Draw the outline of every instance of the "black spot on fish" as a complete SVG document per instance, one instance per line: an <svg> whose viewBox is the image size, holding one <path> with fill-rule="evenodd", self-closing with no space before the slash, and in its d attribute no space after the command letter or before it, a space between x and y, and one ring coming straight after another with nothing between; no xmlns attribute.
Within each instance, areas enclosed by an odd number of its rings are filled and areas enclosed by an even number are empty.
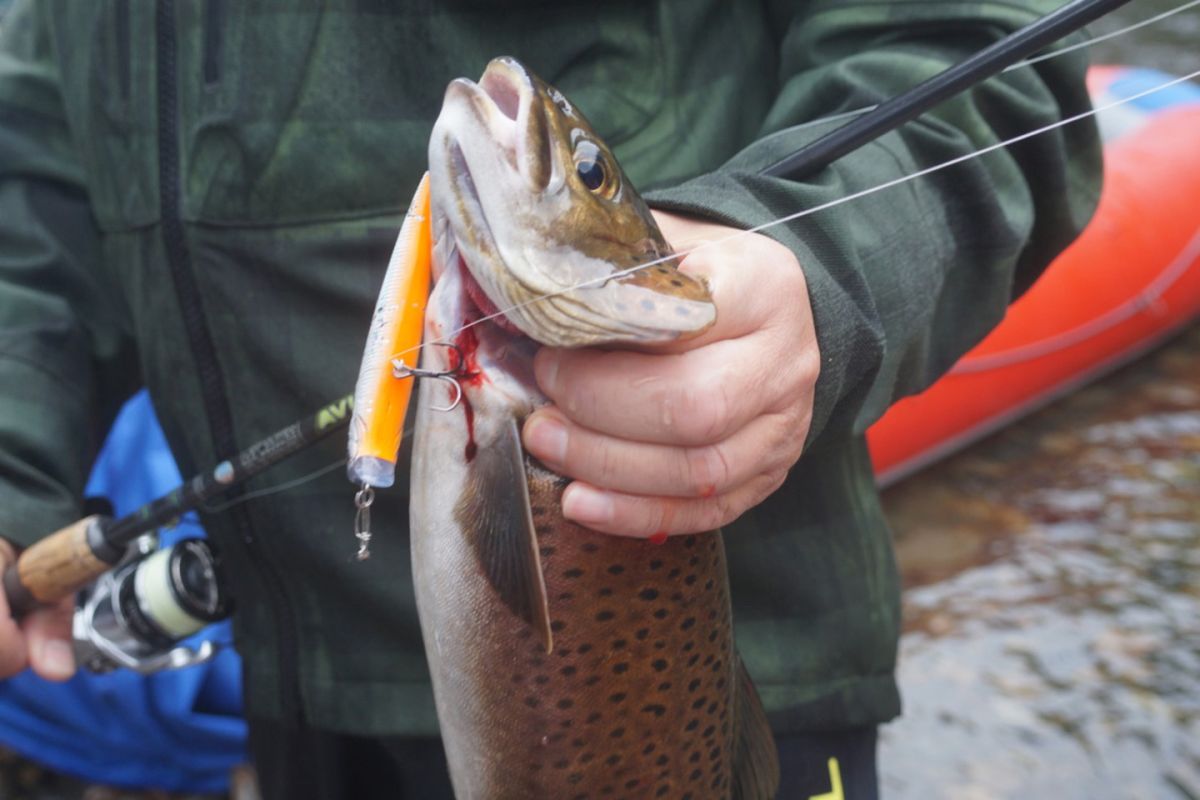
<svg viewBox="0 0 1200 800"><path fill-rule="evenodd" d="M556 551L553 546L541 546L539 550L540 555L545 558L553 555Z"/></svg>
<svg viewBox="0 0 1200 800"><path fill-rule="evenodd" d="M600 682L601 678L597 675L593 675L586 679L585 684L587 686L593 686Z"/></svg>
<svg viewBox="0 0 1200 800"><path fill-rule="evenodd" d="M636 631L635 636L639 641L644 641L648 636L649 632L649 628L641 628Z"/></svg>
<svg viewBox="0 0 1200 800"><path fill-rule="evenodd" d="M594 759L594 754L590 752L586 752L581 754L579 758L579 762L583 764L588 763Z"/></svg>
<svg viewBox="0 0 1200 800"><path fill-rule="evenodd" d="M649 562L649 568L652 570L657 570L663 566L663 561L659 559L654 559Z"/></svg>
<svg viewBox="0 0 1200 800"><path fill-rule="evenodd" d="M605 609L598 612L595 616L595 620L599 622L605 622L614 619L615 615L613 611Z"/></svg>
<svg viewBox="0 0 1200 800"><path fill-rule="evenodd" d="M703 777L703 772L699 769L695 769L689 776L689 780L696 781Z"/></svg>
<svg viewBox="0 0 1200 800"><path fill-rule="evenodd" d="M683 571L679 568L674 568L669 571L668 575L668 579L672 579L677 578L681 573Z"/></svg>
<svg viewBox="0 0 1200 800"><path fill-rule="evenodd" d="M598 551L599 547L596 543L592 542L585 542L582 546L583 552L593 553Z"/></svg>
<svg viewBox="0 0 1200 800"><path fill-rule="evenodd" d="M601 719L602 715L598 712L593 712L586 718L585 723L588 724L592 724Z"/></svg>
<svg viewBox="0 0 1200 800"><path fill-rule="evenodd" d="M657 619L665 619L669 614L669 610L665 608L660 608L654 612L653 616Z"/></svg>
<svg viewBox="0 0 1200 800"><path fill-rule="evenodd" d="M667 691L671 689L672 683L668 681L661 682L657 687L659 691Z"/></svg>
<svg viewBox="0 0 1200 800"><path fill-rule="evenodd" d="M694 641L690 640L684 644L682 648L683 652L689 652L694 649L695 645Z"/></svg>
<svg viewBox="0 0 1200 800"><path fill-rule="evenodd" d="M689 617L680 624L680 630L687 630L693 627L696 621L694 617Z"/></svg>
<svg viewBox="0 0 1200 800"><path fill-rule="evenodd" d="M638 779L631 779L624 784L624 787L629 790L636 788L640 782Z"/></svg>
<svg viewBox="0 0 1200 800"><path fill-rule="evenodd" d="M611 644L611 649L617 650L625 648L627 644L627 641L623 639L616 639Z"/></svg>
<svg viewBox="0 0 1200 800"><path fill-rule="evenodd" d="M621 662L614 665L612 671L616 674L620 675L628 671L630 665L626 662Z"/></svg>
<svg viewBox="0 0 1200 800"><path fill-rule="evenodd" d="M550 628L552 632L559 632L565 629L566 625L563 621L559 620L555 620L551 622Z"/></svg>
<svg viewBox="0 0 1200 800"><path fill-rule="evenodd" d="M620 564L613 564L607 568L607 572L613 575L618 575L622 574L625 570L624 566Z"/></svg>
<svg viewBox="0 0 1200 800"><path fill-rule="evenodd" d="M641 591L638 596L641 599L647 601L653 601L659 597L659 592L652 588L648 588Z"/></svg>
<svg viewBox="0 0 1200 800"><path fill-rule="evenodd" d="M574 706L574 702L571 698L561 698L556 705L560 710L566 710Z"/></svg>
<svg viewBox="0 0 1200 800"><path fill-rule="evenodd" d="M687 688L689 692L693 692L697 690L701 684L700 679L694 679L690 681Z"/></svg>
<svg viewBox="0 0 1200 800"><path fill-rule="evenodd" d="M715 732L715 726L711 725L702 732L701 736L705 738L711 737Z"/></svg>
<svg viewBox="0 0 1200 800"><path fill-rule="evenodd" d="M619 755L613 754L608 757L604 762L607 766L611 767L615 765L620 762L621 758Z"/></svg>
<svg viewBox="0 0 1200 800"><path fill-rule="evenodd" d="M698 710L704 707L707 702L708 702L707 697L703 696L693 702L692 706L691 706L693 710Z"/></svg>
<svg viewBox="0 0 1200 800"><path fill-rule="evenodd" d="M597 595L600 597L609 597L614 593L612 588L608 587L603 587L598 590Z"/></svg>
<svg viewBox="0 0 1200 800"><path fill-rule="evenodd" d="M524 701L527 706L531 708L537 708L540 704L540 699L534 696L528 696Z"/></svg>
<svg viewBox="0 0 1200 800"><path fill-rule="evenodd" d="M664 797L669 793L671 785L667 784L662 785L656 790L655 797Z"/></svg>
<svg viewBox="0 0 1200 800"><path fill-rule="evenodd" d="M574 598L573 593L569 592L563 592L558 596L558 600L563 601L568 601Z"/></svg>
<svg viewBox="0 0 1200 800"><path fill-rule="evenodd" d="M656 718L661 717L666 713L666 707L661 704L649 704L641 708L642 712L653 714Z"/></svg>
<svg viewBox="0 0 1200 800"><path fill-rule="evenodd" d="M627 698L627 694L623 692L619 692L613 694L608 697L609 701L613 703L618 703L622 702Z"/></svg>
<svg viewBox="0 0 1200 800"><path fill-rule="evenodd" d="M610 732L610 738L621 738L625 735L626 729L623 727L617 727Z"/></svg>
<svg viewBox="0 0 1200 800"><path fill-rule="evenodd" d="M684 583L689 586L690 586L696 583L698 577L694 574L690 574L684 578Z"/></svg>
<svg viewBox="0 0 1200 800"><path fill-rule="evenodd" d="M699 751L693 751L688 760L689 763L698 763L701 759L701 755Z"/></svg>
<svg viewBox="0 0 1200 800"><path fill-rule="evenodd" d="M569 677L573 675L577 672L577 668L572 665L568 665L560 668L560 674L566 677Z"/></svg>
<svg viewBox="0 0 1200 800"><path fill-rule="evenodd" d="M579 645L578 650L578 654L585 654L591 650L592 646L587 643Z"/></svg>
<svg viewBox="0 0 1200 800"><path fill-rule="evenodd" d="M536 684L540 685L544 685L549 682L549 676L539 674L533 679Z"/></svg>
<svg viewBox="0 0 1200 800"><path fill-rule="evenodd" d="M583 574L583 570L579 568L573 568L563 572L563 576L567 578L573 579L581 577Z"/></svg>
<svg viewBox="0 0 1200 800"><path fill-rule="evenodd" d="M565 759L561 759L555 762L554 762L552 766L557 769L566 769L569 765L569 761Z"/></svg>
<svg viewBox="0 0 1200 800"><path fill-rule="evenodd" d="M654 763L658 766L664 766L669 763L670 760L668 755L664 754L658 757Z"/></svg>

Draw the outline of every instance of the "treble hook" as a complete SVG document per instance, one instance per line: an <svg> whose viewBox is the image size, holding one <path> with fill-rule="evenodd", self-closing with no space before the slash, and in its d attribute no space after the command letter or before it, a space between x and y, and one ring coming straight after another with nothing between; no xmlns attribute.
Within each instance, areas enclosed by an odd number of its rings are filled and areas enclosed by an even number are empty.
<svg viewBox="0 0 1200 800"><path fill-rule="evenodd" d="M452 370L442 371L428 370L411 367L400 358L395 358L391 361L393 368L393 376L398 379L409 378L433 378L445 381L454 387L453 399L449 406L430 406L434 410L444 412L454 411L462 401L463 391L458 379L464 376L462 368L464 357L462 350L456 344L442 343L431 343L450 348L455 351L457 357L454 362L456 366Z"/></svg>

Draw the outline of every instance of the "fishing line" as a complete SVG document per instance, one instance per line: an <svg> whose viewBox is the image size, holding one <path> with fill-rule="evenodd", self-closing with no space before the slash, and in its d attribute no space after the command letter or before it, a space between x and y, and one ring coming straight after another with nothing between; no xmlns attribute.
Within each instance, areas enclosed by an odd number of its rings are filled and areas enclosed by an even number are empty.
<svg viewBox="0 0 1200 800"><path fill-rule="evenodd" d="M301 485L314 480L346 464L347 459L343 458L296 479L243 494L236 498L220 505L213 506L206 503L197 503L197 508L207 513L213 514L220 513L248 501L287 491ZM411 429L404 434L406 435L411 432Z"/></svg>
<svg viewBox="0 0 1200 800"><path fill-rule="evenodd" d="M993 144L978 150L850 194L718 239L706 241L696 246L600 277L587 280L551 293L545 294L483 316L447 334L445 339L422 343L394 356L398 358L432 344L453 346L449 339L475 326L544 300L563 295L574 290L602 285L651 267L677 259L681 260L695 252L731 242L743 237L859 199L979 157L1039 135L1097 115L1199 77L1200 69L1137 93Z"/></svg>
<svg viewBox="0 0 1200 800"><path fill-rule="evenodd" d="M1052 59L1062 55L1122 36L1142 28L1162 21L1170 17L1200 5L1200 0L1191 0L1177 7L1111 32L1088 39L1013 63L1002 70L1001 74ZM787 134L824 124L845 121L876 109L878 105L871 105L799 123L781 131L774 132L760 141L767 141L776 136Z"/></svg>

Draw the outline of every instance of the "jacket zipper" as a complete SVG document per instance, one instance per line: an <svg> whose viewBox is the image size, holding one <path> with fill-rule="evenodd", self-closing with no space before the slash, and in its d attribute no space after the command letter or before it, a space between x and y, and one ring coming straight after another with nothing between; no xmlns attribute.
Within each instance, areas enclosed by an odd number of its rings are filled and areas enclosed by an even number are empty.
<svg viewBox="0 0 1200 800"><path fill-rule="evenodd" d="M158 145L161 226L167 261L194 362L197 368L205 414L217 456L237 452L228 397L188 251L180 208L179 148L178 144L177 43L175 32L175 0L161 0L156 9ZM275 566L254 539L251 521L244 505L227 510L229 521L242 540L256 570L261 576L278 633L280 697L284 722L302 719L297 665L298 645L295 634L293 611L287 601L280 576Z"/></svg>

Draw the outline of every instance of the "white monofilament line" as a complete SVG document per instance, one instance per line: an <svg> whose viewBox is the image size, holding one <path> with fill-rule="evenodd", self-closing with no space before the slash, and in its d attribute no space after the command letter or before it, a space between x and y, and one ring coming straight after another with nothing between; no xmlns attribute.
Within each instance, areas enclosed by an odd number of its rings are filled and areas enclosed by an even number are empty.
<svg viewBox="0 0 1200 800"><path fill-rule="evenodd" d="M1200 76L1200 69L1126 97L993 144L978 150L856 192L834 200L793 213L745 230L738 231L722 238L706 241L693 247L601 277L588 280L514 305L479 318L446 335L447 340L474 326L545 299L562 295L577 289L600 285L662 263L678 259L707 248L716 246L862 198L970 160L1132 102ZM450 344L443 339L438 342L425 342L396 356L399 357L430 344Z"/></svg>

